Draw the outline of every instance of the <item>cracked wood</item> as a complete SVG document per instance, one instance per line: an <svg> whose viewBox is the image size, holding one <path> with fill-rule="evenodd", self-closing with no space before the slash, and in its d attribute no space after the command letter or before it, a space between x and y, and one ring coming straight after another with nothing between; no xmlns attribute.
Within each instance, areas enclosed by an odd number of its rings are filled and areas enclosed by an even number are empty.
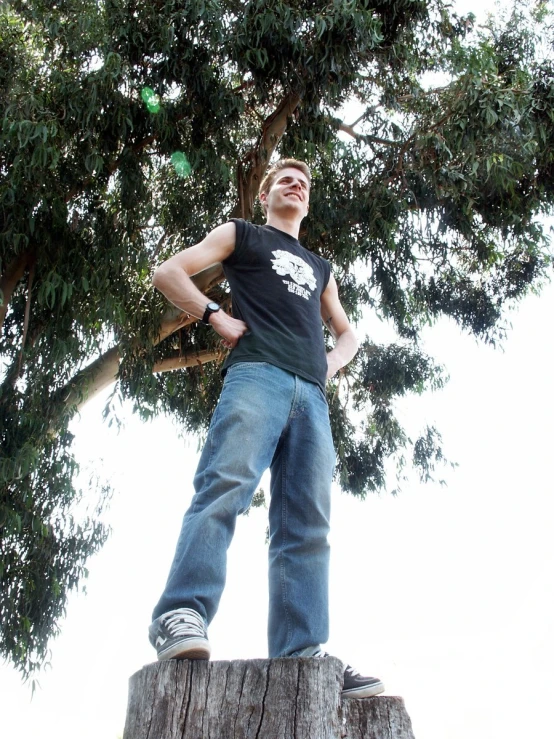
<svg viewBox="0 0 554 739"><path fill-rule="evenodd" d="M369 699L340 701L343 673L342 662L330 656L324 659L306 658L302 659L246 660L223 662L175 660L148 665L131 677L127 717L123 739L414 739L409 718L401 698L381 696Z"/></svg>

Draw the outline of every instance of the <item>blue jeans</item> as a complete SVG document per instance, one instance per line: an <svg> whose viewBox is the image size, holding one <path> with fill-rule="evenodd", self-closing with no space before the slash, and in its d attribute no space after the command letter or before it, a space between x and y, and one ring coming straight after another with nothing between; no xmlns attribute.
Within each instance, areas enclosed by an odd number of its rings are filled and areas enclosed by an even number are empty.
<svg viewBox="0 0 554 739"><path fill-rule="evenodd" d="M227 550L233 537L237 516L248 508L264 471L271 468L271 499L269 511L269 612L268 635L269 657L280 657L328 641L328 596L330 492L335 459L326 399L319 386L270 364L259 362L244 362L231 366L227 371L221 396L213 417L194 480L195 494L183 521L174 559L164 592L154 611L154 619L168 611L183 607L195 609L209 624L216 613L225 584Z"/></svg>

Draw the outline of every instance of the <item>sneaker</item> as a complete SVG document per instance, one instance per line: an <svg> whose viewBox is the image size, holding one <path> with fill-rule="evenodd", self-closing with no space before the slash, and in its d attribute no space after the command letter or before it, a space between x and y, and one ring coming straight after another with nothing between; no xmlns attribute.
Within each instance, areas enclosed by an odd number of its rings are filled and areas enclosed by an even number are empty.
<svg viewBox="0 0 554 739"><path fill-rule="evenodd" d="M149 638L150 642L157 652L158 660L179 659L210 659L210 646L207 637L207 629L201 616L195 610L187 608L180 608L163 614L152 623L149 628Z"/></svg>
<svg viewBox="0 0 554 739"><path fill-rule="evenodd" d="M349 698L366 698L378 695L385 690L384 684L378 678L363 676L351 666L347 665L344 672L344 680L342 693L342 697Z"/></svg>
<svg viewBox="0 0 554 739"><path fill-rule="evenodd" d="M363 698L372 697L384 692L385 688L383 683L378 678L363 676L350 665L346 665L344 672L344 678L341 696L345 698ZM313 655L315 657L327 657L331 655L318 649Z"/></svg>

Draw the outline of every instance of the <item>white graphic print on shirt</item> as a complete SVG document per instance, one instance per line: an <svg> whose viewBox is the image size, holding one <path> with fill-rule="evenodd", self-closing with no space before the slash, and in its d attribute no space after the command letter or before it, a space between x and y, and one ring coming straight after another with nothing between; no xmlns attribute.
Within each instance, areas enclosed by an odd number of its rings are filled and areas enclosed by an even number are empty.
<svg viewBox="0 0 554 739"><path fill-rule="evenodd" d="M273 268L280 276L290 275L294 281L283 280L289 291L308 300L311 296L309 290L313 291L317 287L317 282L312 267L301 258L284 250L276 250L272 252L275 258L272 260ZM307 284L308 290L302 287Z"/></svg>

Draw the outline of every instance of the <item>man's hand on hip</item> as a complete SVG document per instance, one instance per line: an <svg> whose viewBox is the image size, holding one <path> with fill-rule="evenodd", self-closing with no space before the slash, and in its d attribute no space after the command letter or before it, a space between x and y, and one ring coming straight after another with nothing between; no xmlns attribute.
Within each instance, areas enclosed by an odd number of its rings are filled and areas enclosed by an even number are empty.
<svg viewBox="0 0 554 739"><path fill-rule="evenodd" d="M331 379L342 367L343 365L338 354L332 350L327 353L327 363L328 365L326 377L327 380Z"/></svg>
<svg viewBox="0 0 554 739"><path fill-rule="evenodd" d="M210 324L218 334L222 337L224 346L231 349L235 347L242 336L248 331L248 327L242 320L231 317L222 310L211 314L209 320Z"/></svg>

